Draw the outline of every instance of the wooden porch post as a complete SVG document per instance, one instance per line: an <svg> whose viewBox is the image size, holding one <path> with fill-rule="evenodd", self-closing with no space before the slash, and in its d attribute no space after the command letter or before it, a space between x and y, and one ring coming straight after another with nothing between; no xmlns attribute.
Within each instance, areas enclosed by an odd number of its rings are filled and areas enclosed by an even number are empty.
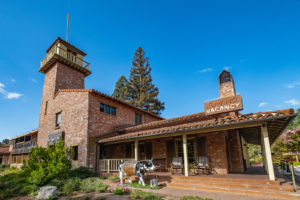
<svg viewBox="0 0 300 200"><path fill-rule="evenodd" d="M272 158L270 145L268 132L267 125L262 125L261 128L261 132L263 139L264 152L266 167L267 165L267 171L269 176L269 180L274 181L275 179L274 171L272 162Z"/></svg>
<svg viewBox="0 0 300 200"><path fill-rule="evenodd" d="M183 135L183 148L184 164L184 172L185 176L188 176L188 171L189 169L188 164L189 166L188 162L188 158L187 145L187 136L185 132Z"/></svg>
<svg viewBox="0 0 300 200"><path fill-rule="evenodd" d="M138 140L135 140L134 147L134 151L135 159L137 162L138 158Z"/></svg>

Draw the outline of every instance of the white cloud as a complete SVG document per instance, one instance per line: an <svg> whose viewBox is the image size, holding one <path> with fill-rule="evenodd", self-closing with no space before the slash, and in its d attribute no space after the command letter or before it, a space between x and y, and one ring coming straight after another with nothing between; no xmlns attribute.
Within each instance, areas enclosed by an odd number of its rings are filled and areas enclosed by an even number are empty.
<svg viewBox="0 0 300 200"><path fill-rule="evenodd" d="M13 77L11 80L11 82L15 82L16 81Z"/></svg>
<svg viewBox="0 0 300 200"><path fill-rule="evenodd" d="M233 68L230 66L224 66L224 68L223 69L228 71Z"/></svg>
<svg viewBox="0 0 300 200"><path fill-rule="evenodd" d="M34 78L30 78L29 80L34 83L38 83L37 82Z"/></svg>
<svg viewBox="0 0 300 200"><path fill-rule="evenodd" d="M295 87L300 85L300 82L297 82L289 84L288 83L287 88L295 88Z"/></svg>
<svg viewBox="0 0 300 200"><path fill-rule="evenodd" d="M299 105L299 101L295 99L291 99L286 101L283 103L294 105L292 106Z"/></svg>
<svg viewBox="0 0 300 200"><path fill-rule="evenodd" d="M9 92L4 89L5 85L4 87L4 84L0 83L0 93L4 95L5 98L10 99L16 99L21 97L22 95L22 94L14 92Z"/></svg>
<svg viewBox="0 0 300 200"><path fill-rule="evenodd" d="M203 69L196 71L199 73L203 73L208 72L214 70L211 68L207 68Z"/></svg>
<svg viewBox="0 0 300 200"><path fill-rule="evenodd" d="M11 99L16 99L21 97L22 95L23 94L13 92L9 92L6 94L6 98Z"/></svg>
<svg viewBox="0 0 300 200"><path fill-rule="evenodd" d="M269 105L269 103L263 102L261 102L261 104L260 102L258 106L260 107L264 107L268 105Z"/></svg>

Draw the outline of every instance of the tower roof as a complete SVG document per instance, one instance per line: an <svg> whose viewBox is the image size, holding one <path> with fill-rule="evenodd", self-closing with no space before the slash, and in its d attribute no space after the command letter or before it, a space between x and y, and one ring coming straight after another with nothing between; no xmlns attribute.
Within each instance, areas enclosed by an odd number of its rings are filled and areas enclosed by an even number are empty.
<svg viewBox="0 0 300 200"><path fill-rule="evenodd" d="M59 37L50 45L50 47L45 51L48 53L52 47L58 43L61 43L76 53L80 54L84 56L87 55L86 53L77 48L73 45L67 42Z"/></svg>

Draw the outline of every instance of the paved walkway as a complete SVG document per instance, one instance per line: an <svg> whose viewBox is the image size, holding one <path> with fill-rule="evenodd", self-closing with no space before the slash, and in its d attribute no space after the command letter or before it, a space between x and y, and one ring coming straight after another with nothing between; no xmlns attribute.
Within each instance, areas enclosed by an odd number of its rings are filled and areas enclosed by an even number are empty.
<svg viewBox="0 0 300 200"><path fill-rule="evenodd" d="M280 198L273 198L254 196L250 196L238 194L231 194L219 192L207 192L187 190L168 188L167 187L159 190L142 189L142 190L151 192L159 194L162 197L168 199L180 199L180 197L185 196L198 196L204 198L210 198L214 200L283 200Z"/></svg>

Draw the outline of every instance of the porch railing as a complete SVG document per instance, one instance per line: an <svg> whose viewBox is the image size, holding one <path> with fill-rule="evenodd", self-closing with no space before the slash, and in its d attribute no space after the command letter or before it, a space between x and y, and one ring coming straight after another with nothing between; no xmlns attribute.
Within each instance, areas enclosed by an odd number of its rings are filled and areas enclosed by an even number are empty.
<svg viewBox="0 0 300 200"><path fill-rule="evenodd" d="M118 167L120 163L120 162L124 161L135 160L132 158L133 159L127 158L123 158L125 159L100 159L99 162L99 169L100 171L109 173L110 172L114 172L118 171Z"/></svg>
<svg viewBox="0 0 300 200"><path fill-rule="evenodd" d="M90 70L90 64L84 60L79 57L75 55L70 52L69 52L58 46L56 46L42 59L40 67L42 68L55 54L60 56L75 64L79 65L79 66L88 70Z"/></svg>

